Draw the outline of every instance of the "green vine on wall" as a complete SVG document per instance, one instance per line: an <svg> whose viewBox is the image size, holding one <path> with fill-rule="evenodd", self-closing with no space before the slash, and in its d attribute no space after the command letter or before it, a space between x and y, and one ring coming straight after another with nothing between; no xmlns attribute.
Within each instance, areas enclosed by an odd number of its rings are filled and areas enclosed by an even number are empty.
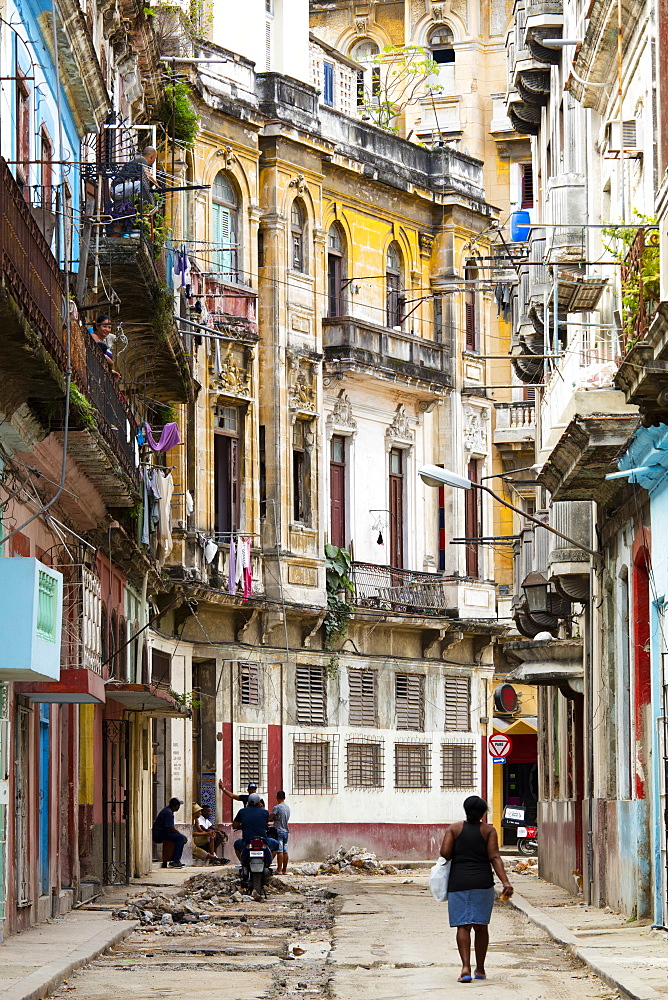
<svg viewBox="0 0 668 1000"><path fill-rule="evenodd" d="M70 399L70 403L76 411L83 425L89 428L94 428L97 422L95 409L87 398L78 388L74 383L70 383L69 395Z"/></svg>
<svg viewBox="0 0 668 1000"><path fill-rule="evenodd" d="M325 545L326 572L327 610L323 625L325 636L324 648L333 653L328 664L328 676L336 676L338 672L339 655L334 650L335 643L342 642L347 636L349 623L352 616L353 609L346 599L346 595L355 591L350 578L352 559L348 551L335 545Z"/></svg>
<svg viewBox="0 0 668 1000"><path fill-rule="evenodd" d="M193 149L200 125L200 118L190 99L191 88L184 82L177 82L164 87L162 98L156 110L156 116L164 135L173 141L179 142L188 149Z"/></svg>

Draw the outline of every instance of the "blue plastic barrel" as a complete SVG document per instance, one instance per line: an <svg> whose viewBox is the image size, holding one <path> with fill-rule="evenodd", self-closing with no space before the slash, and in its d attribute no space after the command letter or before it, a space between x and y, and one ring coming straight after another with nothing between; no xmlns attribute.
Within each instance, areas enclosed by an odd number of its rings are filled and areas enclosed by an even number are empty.
<svg viewBox="0 0 668 1000"><path fill-rule="evenodd" d="M529 211L523 210L519 210L511 214L510 223L511 240L514 242L525 242L528 238L531 224Z"/></svg>

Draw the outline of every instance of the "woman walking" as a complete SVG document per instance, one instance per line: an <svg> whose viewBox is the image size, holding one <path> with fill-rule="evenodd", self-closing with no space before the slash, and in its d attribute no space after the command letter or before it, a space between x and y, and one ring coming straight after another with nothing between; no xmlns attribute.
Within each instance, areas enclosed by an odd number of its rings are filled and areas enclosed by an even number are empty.
<svg viewBox="0 0 668 1000"><path fill-rule="evenodd" d="M457 928L456 940L463 967L457 982L470 983L473 979L486 980L485 961L489 943L488 927L494 900L494 887L493 870L502 882L504 897L509 898L513 892L500 857L497 832L491 824L481 822L488 809L486 802L478 796L470 796L464 802L465 820L450 825L443 838L440 855L451 862L448 887L449 926ZM475 950L476 964L472 977L471 962L471 928L475 931Z"/></svg>

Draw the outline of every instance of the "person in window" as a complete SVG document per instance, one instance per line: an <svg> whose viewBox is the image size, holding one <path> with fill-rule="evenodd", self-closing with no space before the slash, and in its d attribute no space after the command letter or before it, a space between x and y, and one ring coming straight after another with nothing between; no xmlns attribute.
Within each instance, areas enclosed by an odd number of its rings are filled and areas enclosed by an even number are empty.
<svg viewBox="0 0 668 1000"><path fill-rule="evenodd" d="M463 968L457 982L464 983L486 979L485 960L489 943L488 927L495 897L493 871L502 882L504 898L509 898L513 892L500 856L497 831L491 824L481 822L489 807L483 799L476 795L467 797L463 804L467 820L453 823L446 830L439 854L451 863L447 895L450 927L457 927L456 940ZM475 950L476 964L473 976L471 966L471 929L475 930Z"/></svg>
<svg viewBox="0 0 668 1000"><path fill-rule="evenodd" d="M181 861L181 857L187 838L176 829L174 815L180 808L182 801L177 798L172 798L167 805L158 813L152 828L152 838L155 843L161 844L167 841L172 841L174 845L172 859L169 863L163 861L163 867L181 868L185 866Z"/></svg>
<svg viewBox="0 0 668 1000"><path fill-rule="evenodd" d="M265 840L272 854L272 859L275 858L279 845L277 840L269 837L267 832L269 819L269 812L260 805L261 799L257 793L249 794L247 805L238 812L233 821L233 829L241 830L242 836L234 842L234 847L237 858L241 861L241 854L246 843L256 837Z"/></svg>
<svg viewBox="0 0 668 1000"><path fill-rule="evenodd" d="M225 788L221 778L218 784L222 793L232 800L241 801L244 807L247 806L250 795L257 792L257 784L252 782L247 785L247 794L238 795Z"/></svg>

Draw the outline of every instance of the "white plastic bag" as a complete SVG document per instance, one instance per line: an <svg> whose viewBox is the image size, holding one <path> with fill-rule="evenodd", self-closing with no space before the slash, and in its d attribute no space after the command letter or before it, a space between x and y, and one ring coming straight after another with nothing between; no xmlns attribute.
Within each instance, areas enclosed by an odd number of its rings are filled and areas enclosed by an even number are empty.
<svg viewBox="0 0 668 1000"><path fill-rule="evenodd" d="M441 902L447 900L447 893L451 862L439 857L435 865L431 868L430 875L429 886L431 893L435 900Z"/></svg>

